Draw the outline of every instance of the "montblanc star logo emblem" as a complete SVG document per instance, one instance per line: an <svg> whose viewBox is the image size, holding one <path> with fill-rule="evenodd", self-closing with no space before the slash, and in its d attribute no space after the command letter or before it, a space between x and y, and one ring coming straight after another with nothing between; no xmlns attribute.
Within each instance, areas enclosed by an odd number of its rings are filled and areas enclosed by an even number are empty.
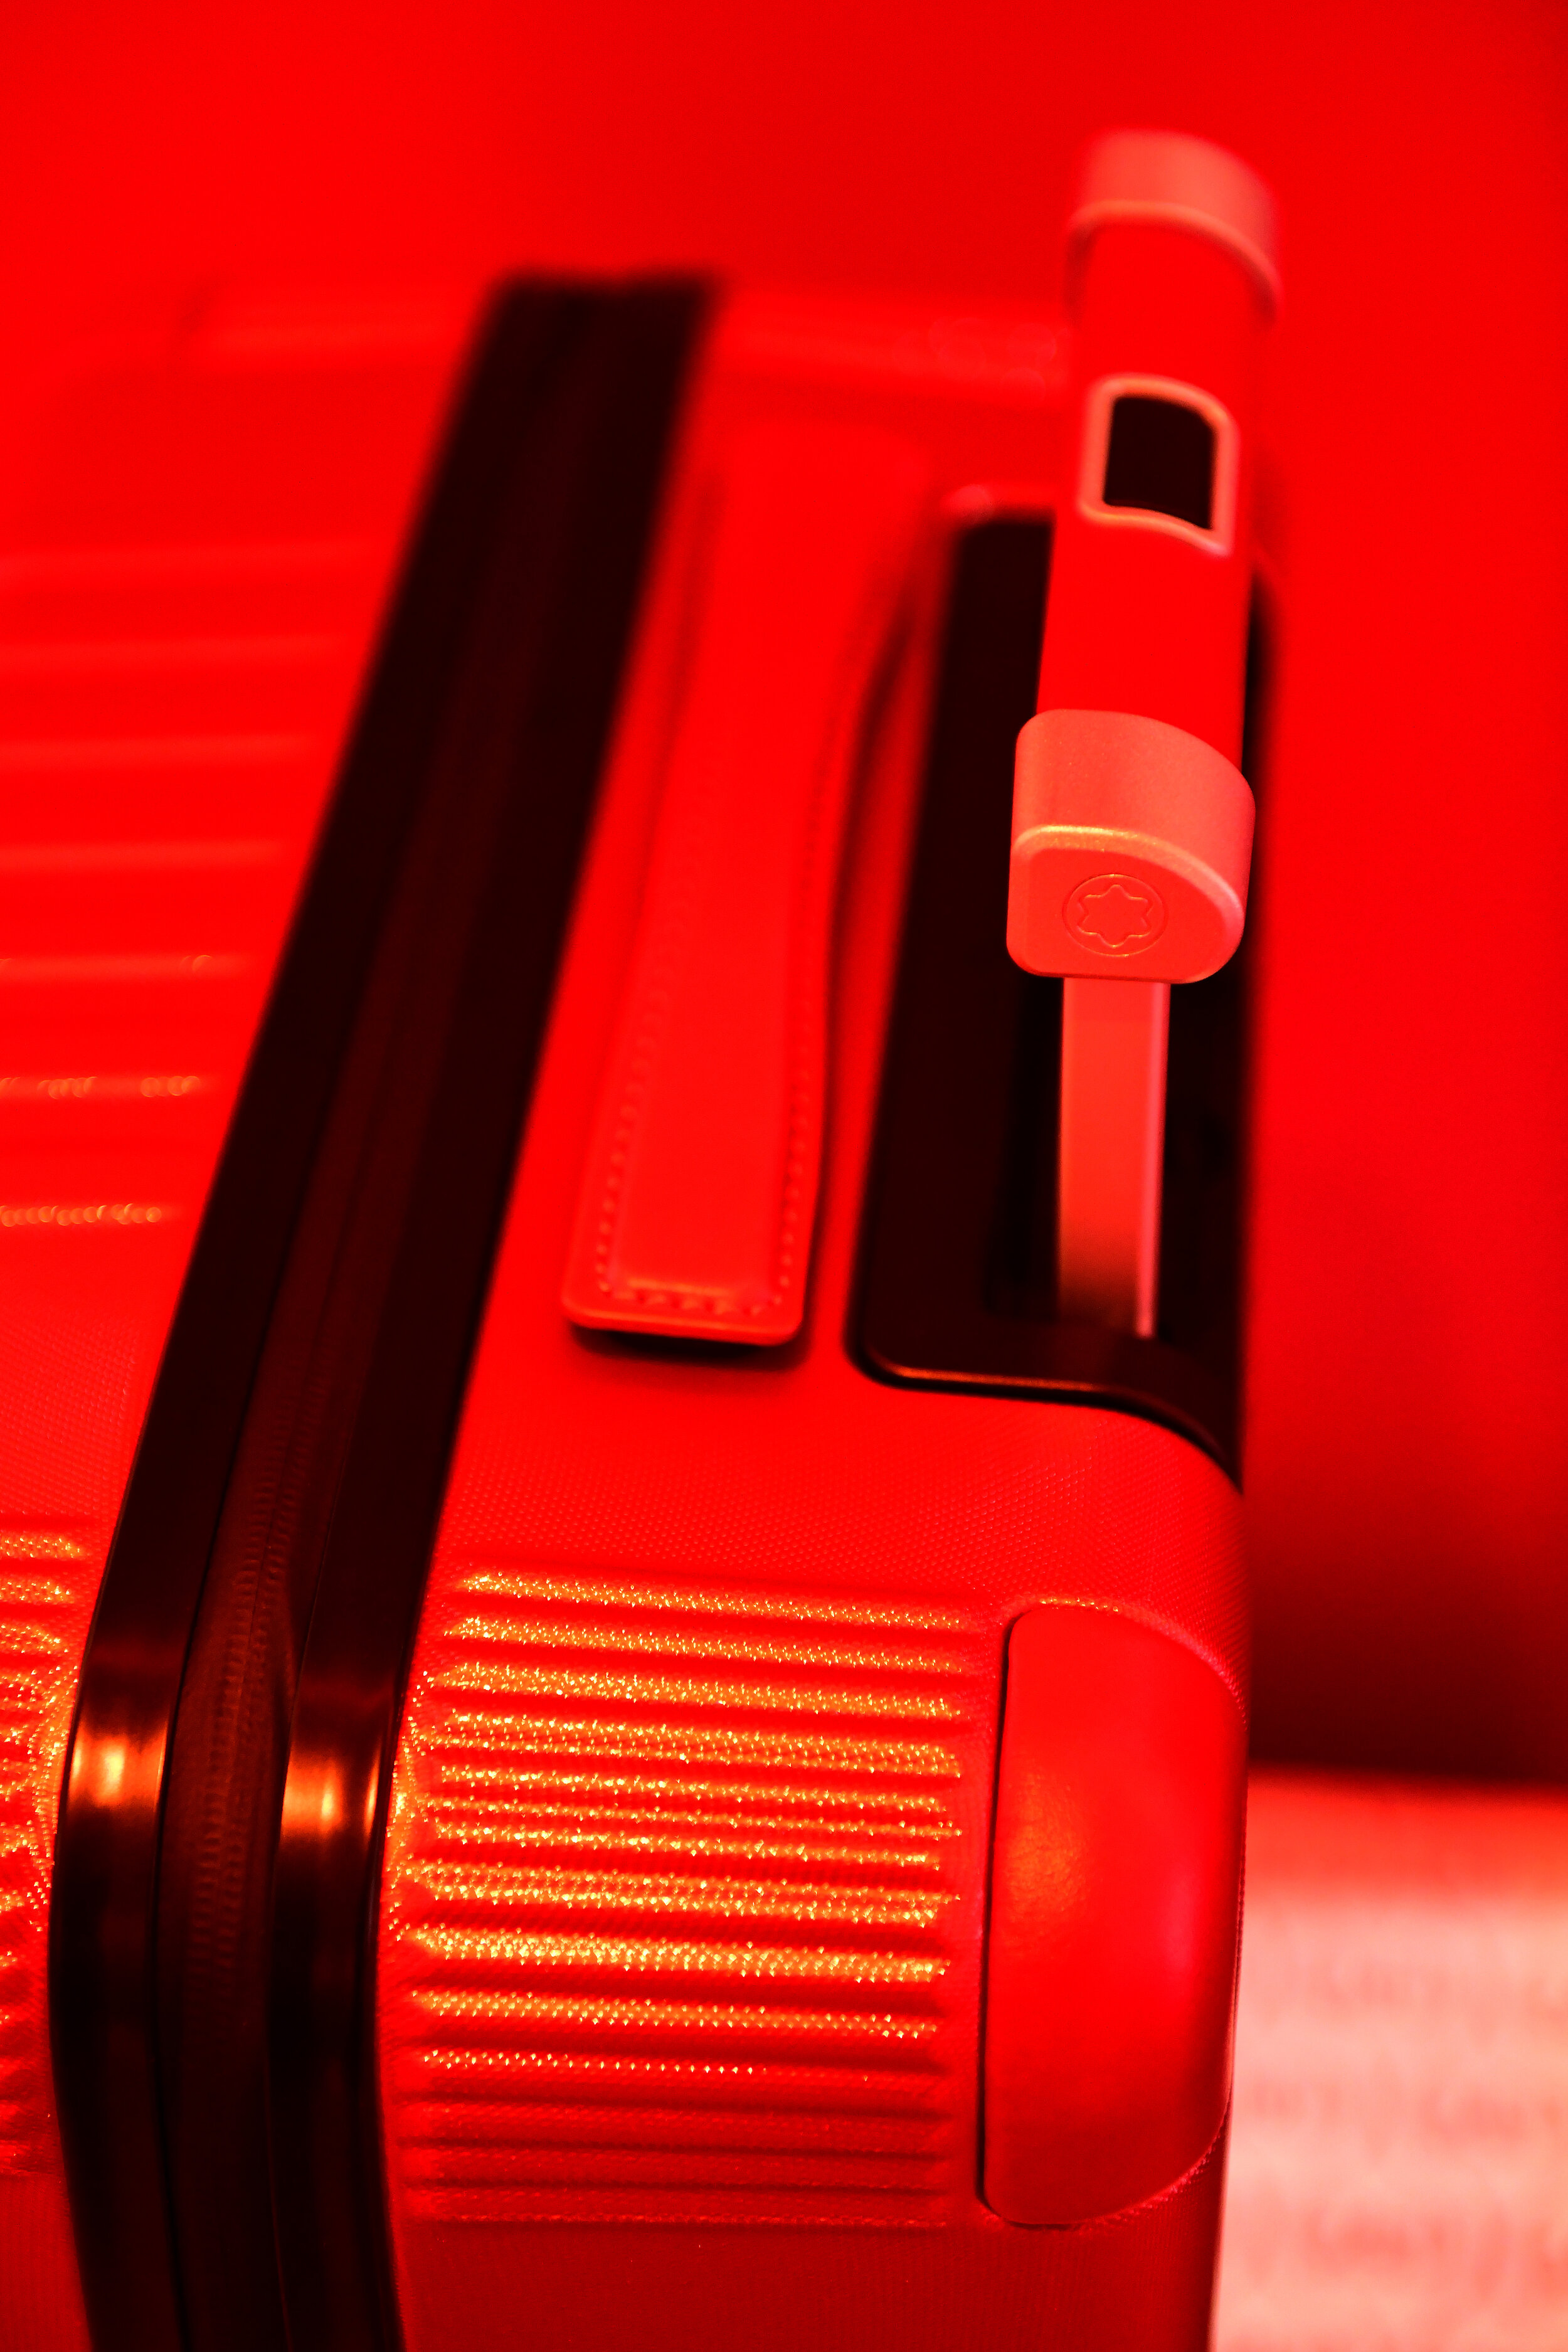
<svg viewBox="0 0 1568 2352"><path fill-rule="evenodd" d="M1108 873L1083 882L1069 897L1063 909L1064 925L1074 939L1100 955L1131 957L1154 943L1165 927L1166 911L1163 899L1151 884L1129 876Z"/></svg>

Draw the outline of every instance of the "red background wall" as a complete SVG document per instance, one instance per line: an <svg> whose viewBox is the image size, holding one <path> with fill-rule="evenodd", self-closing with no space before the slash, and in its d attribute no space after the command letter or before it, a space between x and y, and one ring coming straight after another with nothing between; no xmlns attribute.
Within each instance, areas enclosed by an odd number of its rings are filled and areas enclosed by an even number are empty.
<svg viewBox="0 0 1568 2352"><path fill-rule="evenodd" d="M499 5L203 7L174 0L18 0L0 25L0 350L10 382L44 341L236 278L339 283L477 277L500 264L700 263L759 276L1027 298L1057 292L1056 247L1072 151L1088 131L1115 121L1172 123L1234 144L1275 182L1286 213L1288 304L1275 373L1283 641L1264 849L1268 920L1248 1487L1258 1577L1259 1732L1267 1749L1470 1769L1563 1772L1568 1382L1568 484L1563 423L1568 219L1568 15L1552 0L1296 0L1272 6L1021 5L1018 0L804 0L765 12L723 0Z"/></svg>

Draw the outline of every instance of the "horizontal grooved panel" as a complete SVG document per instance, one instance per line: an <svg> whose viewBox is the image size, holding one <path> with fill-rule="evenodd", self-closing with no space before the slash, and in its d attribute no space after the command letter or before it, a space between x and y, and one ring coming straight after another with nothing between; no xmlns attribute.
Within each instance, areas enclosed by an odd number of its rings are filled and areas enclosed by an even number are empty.
<svg viewBox="0 0 1568 2352"><path fill-rule="evenodd" d="M70 1530L15 1528L0 1529L0 2174L41 2169L48 2158L47 2086L40 2059L44 2005L37 1962L50 1868L47 1813L65 1731L89 1565L98 1548Z"/></svg>
<svg viewBox="0 0 1568 2352"><path fill-rule="evenodd" d="M760 1592L474 1563L453 1577L439 1637L424 1644L405 1725L384 1896L383 1940L399 2091L389 2115L397 2167L414 2200L430 2213L549 2215L565 2200L581 2218L907 2222L934 2216L962 2156L952 2054L957 1920L974 1865L960 1806L974 1720L974 1626L943 1606Z"/></svg>

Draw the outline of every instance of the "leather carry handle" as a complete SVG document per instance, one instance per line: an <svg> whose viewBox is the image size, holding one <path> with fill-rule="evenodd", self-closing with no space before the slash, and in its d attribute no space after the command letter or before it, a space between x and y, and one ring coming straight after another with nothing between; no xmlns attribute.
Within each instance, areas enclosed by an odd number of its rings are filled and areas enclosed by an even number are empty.
<svg viewBox="0 0 1568 2352"><path fill-rule="evenodd" d="M924 492L920 454L896 436L832 424L767 421L736 436L718 485L689 667L671 736L645 903L583 1180L562 1303L574 1323L630 1331L777 1344L793 1338L802 1321L823 1134L830 929L865 702L907 577Z"/></svg>

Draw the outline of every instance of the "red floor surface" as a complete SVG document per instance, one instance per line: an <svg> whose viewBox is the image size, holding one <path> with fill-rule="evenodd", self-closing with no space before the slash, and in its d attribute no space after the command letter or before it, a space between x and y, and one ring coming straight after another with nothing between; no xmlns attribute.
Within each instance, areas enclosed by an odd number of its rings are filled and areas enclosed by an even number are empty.
<svg viewBox="0 0 1568 2352"><path fill-rule="evenodd" d="M1568 2340L1568 1801L1558 1795L1265 1772L1254 1778L1249 1815L1248 1880L1227 2202L1215 2337L1217 2352L1553 2352Z"/></svg>

